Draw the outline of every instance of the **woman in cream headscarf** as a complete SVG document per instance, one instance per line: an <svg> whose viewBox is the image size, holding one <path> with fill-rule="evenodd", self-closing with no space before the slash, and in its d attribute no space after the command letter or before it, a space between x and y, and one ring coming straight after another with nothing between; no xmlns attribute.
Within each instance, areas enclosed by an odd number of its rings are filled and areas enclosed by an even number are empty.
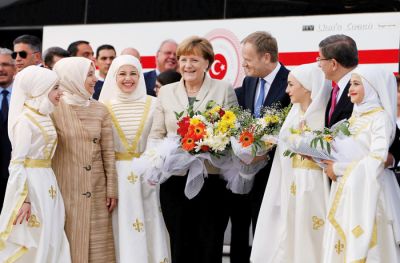
<svg viewBox="0 0 400 263"><path fill-rule="evenodd" d="M63 198L60 194L57 182L51 167L51 161L57 142L57 134L49 115L57 104L61 95L58 86L58 78L54 72L37 66L29 66L16 75L11 99L8 123L9 137L12 144L12 160L9 167L10 173L2 212L0 218L0 262L33 262L38 263L47 262L51 263L66 262L71 262L68 242L64 230L64 222L65 218Z"/></svg>
<svg viewBox="0 0 400 263"><path fill-rule="evenodd" d="M116 246L117 262L130 262L151 263L170 262L169 252L168 237L160 209L157 187L149 185L146 181L139 178L132 169L132 160L140 155L145 149L149 132L152 124L153 114L156 98L146 95L146 88L140 63L135 57L128 55L122 55L113 60L104 83L99 100L105 103L112 117L117 169L119 196L119 206L113 221Z"/></svg>
<svg viewBox="0 0 400 263"><path fill-rule="evenodd" d="M287 91L293 105L282 127L280 134L280 139L273 162L269 180L264 197L256 227L251 256L251 262L256 263L277 263L282 262L313 263L321 263L324 226L329 193L329 186L327 178L323 173L321 168L314 162L296 154L292 159L283 155L289 144L294 143L295 138L290 134L290 129L303 129L308 128L312 130L324 128L324 109L330 94L323 73L317 65L313 63L299 66L289 73Z"/></svg>
<svg viewBox="0 0 400 263"><path fill-rule="evenodd" d="M331 197L324 243L324 257L322 262L330 263L337 262L400 262L400 211L399 207L400 199L400 191L393 172L383 166L395 134L397 108L396 103L396 81L392 72L388 72L378 67L364 67L357 67L352 73L349 94L354 107L352 116L349 120L350 124L351 139L357 144L359 149L348 147L348 144L338 145L345 152L362 152L351 160L325 161L328 165L326 172L334 181L332 185Z"/></svg>
<svg viewBox="0 0 400 263"><path fill-rule="evenodd" d="M111 116L104 105L91 99L96 81L94 64L88 59L79 57L63 58L55 64L54 69L60 79L60 85L64 91L64 95L57 110L54 111L53 116L59 139L59 146L56 151L53 161L53 167L65 202L66 214L66 233L70 242L72 261L81 263L88 262L115 262L114 244L112 228L112 220L111 213L117 203L117 185L115 171L115 163Z"/></svg>

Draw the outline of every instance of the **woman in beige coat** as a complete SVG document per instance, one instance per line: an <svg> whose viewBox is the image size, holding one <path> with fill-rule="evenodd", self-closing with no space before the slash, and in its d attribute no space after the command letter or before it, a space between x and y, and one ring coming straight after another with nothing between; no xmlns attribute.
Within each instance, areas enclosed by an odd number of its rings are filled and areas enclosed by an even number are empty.
<svg viewBox="0 0 400 263"><path fill-rule="evenodd" d="M223 238L228 218L228 214L226 210L227 196L226 183L219 176L219 170L208 165L208 175L200 192L192 200L185 197L184 190L187 178L186 174L173 176L160 186L160 196L161 206L165 222L170 235L172 260L173 263L220 263L222 259ZM179 62L179 68L182 75L181 81L167 85L160 89L158 96L158 102L155 110L153 123L148 142L148 148L156 146L158 141L168 136L177 135L177 122L175 114L186 110L192 104L194 111L204 111L208 101L213 100L218 104L227 107L237 104L236 96L230 84L224 81L212 79L208 76L207 71L213 63L214 55L212 47L207 39L196 37L192 37L185 40L178 46L177 55Z"/></svg>
<svg viewBox="0 0 400 263"><path fill-rule="evenodd" d="M54 70L60 78L60 86L65 92L58 108L53 113L54 124L57 130L59 143L53 159L53 166L65 204L66 214L65 230L70 243L72 260L76 263L84 263L88 262L103 263L115 262L113 234L112 230L111 213L117 202L117 197L114 149L111 118L109 113L104 105L89 98L93 93L96 80L93 63L88 59L79 57L63 58L55 64Z"/></svg>

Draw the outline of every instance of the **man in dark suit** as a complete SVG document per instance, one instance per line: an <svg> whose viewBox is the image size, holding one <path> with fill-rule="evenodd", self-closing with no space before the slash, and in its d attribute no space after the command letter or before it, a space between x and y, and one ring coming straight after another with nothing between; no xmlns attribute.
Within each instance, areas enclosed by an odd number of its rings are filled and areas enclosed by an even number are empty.
<svg viewBox="0 0 400 263"><path fill-rule="evenodd" d="M148 72L144 73L144 77L147 91L147 95L156 96L155 91L156 79L159 74L167 70L176 70L178 65L176 55L177 44L174 40L168 39L162 42L157 52L156 57L156 69Z"/></svg>
<svg viewBox="0 0 400 263"><path fill-rule="evenodd" d="M96 51L96 57L95 62L96 66L98 69L98 79L95 85L94 89L95 91L93 95L93 99L98 100L107 74L112 62L116 56L116 52L114 47L110 45L106 44L99 46Z"/></svg>
<svg viewBox="0 0 400 263"><path fill-rule="evenodd" d="M239 105L244 108L251 110L252 114L258 118L261 114L260 110L264 106L270 106L275 104L280 108L288 106L290 102L290 98L285 92L287 85L287 79L289 71L278 61L278 48L276 39L267 32L258 31L247 36L242 42L243 65L246 75L241 87L236 89ZM275 150L273 150L261 158L268 158L270 161L260 172L256 174L253 188L248 195L237 195L232 193L231 207L232 236L231 234L231 262L249 262L249 227L251 221L254 233L258 216L269 175Z"/></svg>
<svg viewBox="0 0 400 263"><path fill-rule="evenodd" d="M0 48L0 147L0 211L1 211L3 204L6 187L9 175L8 168L10 162L11 156L11 144L8 135L7 125L9 104L10 100L13 80L16 70L15 66L14 61L11 56L12 51L4 48Z"/></svg>
<svg viewBox="0 0 400 263"><path fill-rule="evenodd" d="M319 42L319 56L317 60L327 79L332 81L332 90L330 99L326 109L325 127L330 127L341 120L350 118L353 110L353 105L348 95L350 84L351 73L358 66L358 50L355 42L351 37L344 35L332 35ZM400 145L399 136L400 132L397 127L396 133L396 137L389 150L389 153L385 165L390 168L396 167L400 157Z"/></svg>

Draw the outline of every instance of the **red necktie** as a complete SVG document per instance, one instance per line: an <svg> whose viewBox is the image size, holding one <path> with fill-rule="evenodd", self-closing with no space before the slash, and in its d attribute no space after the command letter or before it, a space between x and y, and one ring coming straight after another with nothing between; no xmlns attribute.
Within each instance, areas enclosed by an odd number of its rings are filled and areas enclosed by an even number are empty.
<svg viewBox="0 0 400 263"><path fill-rule="evenodd" d="M330 108L329 112L328 123L330 123L331 117L335 109L336 105L337 97L339 90L340 90L338 85L333 81L332 82L332 94Z"/></svg>

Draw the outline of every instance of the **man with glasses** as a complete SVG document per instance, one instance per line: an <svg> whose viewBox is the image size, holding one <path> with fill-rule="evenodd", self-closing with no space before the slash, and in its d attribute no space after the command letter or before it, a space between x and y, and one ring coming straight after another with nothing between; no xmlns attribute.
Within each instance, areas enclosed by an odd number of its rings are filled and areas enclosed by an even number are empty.
<svg viewBox="0 0 400 263"><path fill-rule="evenodd" d="M325 126L330 127L341 120L350 118L353 110L353 104L348 96L350 85L351 72L356 68L359 62L357 45L355 41L349 36L339 34L337 35L332 35L326 38L319 43L319 57L316 58L327 79L332 81L332 90L330 99L326 108L325 121ZM389 153L386 161L385 166L392 168L396 166L400 158L400 147L399 136L400 132L397 127L396 133L396 137L389 150Z"/></svg>
<svg viewBox="0 0 400 263"><path fill-rule="evenodd" d="M13 42L14 48L14 52L12 53L12 57L15 61L15 64L17 72L21 71L23 69L28 66L33 65L42 65L42 57L41 52L42 46L41 41L38 37L31 35L23 35L16 38Z"/></svg>
<svg viewBox="0 0 400 263"><path fill-rule="evenodd" d="M11 157L11 144L8 135L7 125L8 117L9 104L11 95L12 88L13 78L16 72L14 61L11 56L12 52L11 50L4 48L0 48L0 146L1 144L0 151L0 212L2 208L7 183L9 174L8 169L9 164Z"/></svg>
<svg viewBox="0 0 400 263"><path fill-rule="evenodd" d="M145 82L146 84L147 94L152 96L156 96L154 89L156 82L156 77L161 73L167 70L176 70L178 65L176 55L177 44L174 40L168 39L162 42L158 51L156 55L156 69L148 72L144 73Z"/></svg>

